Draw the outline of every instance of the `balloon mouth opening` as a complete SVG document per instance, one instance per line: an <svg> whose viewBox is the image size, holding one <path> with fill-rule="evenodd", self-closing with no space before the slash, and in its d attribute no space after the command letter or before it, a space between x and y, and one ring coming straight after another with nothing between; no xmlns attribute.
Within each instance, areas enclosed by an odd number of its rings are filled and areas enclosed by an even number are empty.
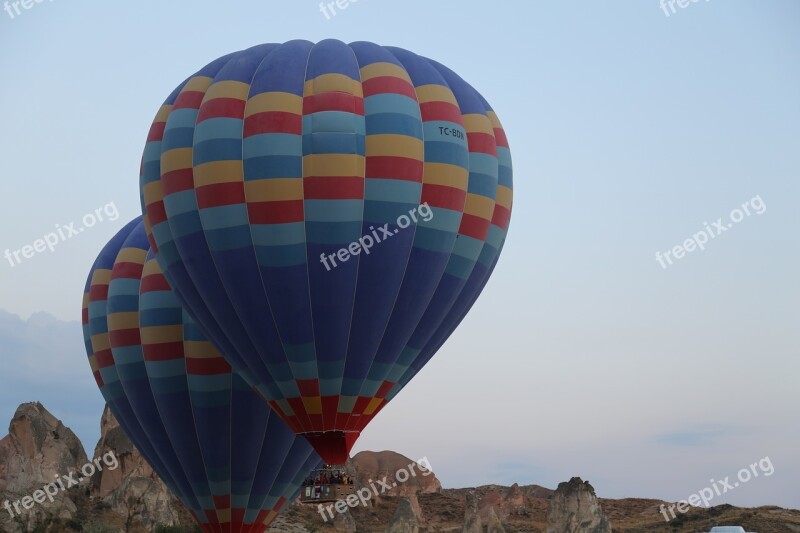
<svg viewBox="0 0 800 533"><path fill-rule="evenodd" d="M349 458L350 451L353 446L360 435L359 431L329 431L327 432L320 432L304 433L303 435L309 442L326 464L333 465L344 465Z"/></svg>

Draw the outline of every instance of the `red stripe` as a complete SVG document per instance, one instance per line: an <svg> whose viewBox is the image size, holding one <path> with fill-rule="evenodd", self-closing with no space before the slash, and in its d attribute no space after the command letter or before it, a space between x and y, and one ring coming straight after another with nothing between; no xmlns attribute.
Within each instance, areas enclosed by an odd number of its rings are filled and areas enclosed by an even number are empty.
<svg viewBox="0 0 800 533"><path fill-rule="evenodd" d="M357 176L337 176L333 177L323 176L310 176L303 179L304 199L364 199L364 178Z"/></svg>
<svg viewBox="0 0 800 533"><path fill-rule="evenodd" d="M485 133L473 132L468 134L468 139L469 151L474 153L476 152L485 153L490 155L497 156L496 144L494 136Z"/></svg>
<svg viewBox="0 0 800 533"><path fill-rule="evenodd" d="M151 126L147 138L146 142L162 141L166 125L166 122L154 122Z"/></svg>
<svg viewBox="0 0 800 533"><path fill-rule="evenodd" d="M364 115L363 104L363 99L352 95L348 93L331 91L312 96L308 96L304 97L303 106L303 114L307 115L318 112L329 111L340 111L352 113L360 115Z"/></svg>
<svg viewBox="0 0 800 533"><path fill-rule="evenodd" d="M394 387L394 383L389 381L384 381L380 388L378 390L375 396L379 398L385 399L388 394L392 389Z"/></svg>
<svg viewBox="0 0 800 533"><path fill-rule="evenodd" d="M140 263L124 262L115 263L112 273L111 279L140 279L141 277L144 265Z"/></svg>
<svg viewBox="0 0 800 533"><path fill-rule="evenodd" d="M101 285L91 285L89 294L90 296L89 300L93 302L107 300L108 294L108 285L106 284Z"/></svg>
<svg viewBox="0 0 800 533"><path fill-rule="evenodd" d="M404 95L416 101L416 92L413 86L403 79L392 76L381 76L369 80L363 83L363 92L365 98L373 95L389 93Z"/></svg>
<svg viewBox="0 0 800 533"><path fill-rule="evenodd" d="M201 105L206 92L194 91L185 91L179 94L173 107L173 111L179 109L198 109Z"/></svg>
<svg viewBox="0 0 800 533"><path fill-rule="evenodd" d="M248 210L249 220L251 224L276 224L294 222L299 222L304 220L304 207L303 200L287 200L283 201L252 202L248 204Z"/></svg>
<svg viewBox="0 0 800 533"><path fill-rule="evenodd" d="M159 362L180 359L184 357L184 348L183 341L175 341L177 342L172 342L153 344L143 344L143 352L145 361L152 362Z"/></svg>
<svg viewBox="0 0 800 533"><path fill-rule="evenodd" d="M419 104L423 122L438 121L448 121L464 126L463 117L459 108L448 102L436 101Z"/></svg>
<svg viewBox="0 0 800 533"><path fill-rule="evenodd" d="M197 199L199 209L205 209L214 207L241 204L245 203L245 194L244 187L242 182L234 182L232 183L221 183L203 186L196 189Z"/></svg>
<svg viewBox="0 0 800 533"><path fill-rule="evenodd" d="M505 131L501 128L494 128L494 133L496 141L496 145L499 147L504 147L508 148L509 146L508 140Z"/></svg>
<svg viewBox="0 0 800 533"><path fill-rule="evenodd" d="M311 379L309 380L296 380L297 385L301 396L304 397L315 397L320 395L319 382L317 379Z"/></svg>
<svg viewBox="0 0 800 533"><path fill-rule="evenodd" d="M214 496L213 501L216 509L229 509L231 506L231 500L230 495L225 495L221 496Z"/></svg>
<svg viewBox="0 0 800 533"><path fill-rule="evenodd" d="M466 191L454 187L432 184L424 184L420 203L427 203L431 206L462 212L464 208L466 199Z"/></svg>
<svg viewBox="0 0 800 533"><path fill-rule="evenodd" d="M141 343L140 331L138 327L134 328L109 331L109 340L112 348L116 348L140 345Z"/></svg>
<svg viewBox="0 0 800 533"><path fill-rule="evenodd" d="M159 291L169 291L171 288L163 274L159 273L157 274L153 274L142 277L140 288L140 293L145 293Z"/></svg>
<svg viewBox="0 0 800 533"><path fill-rule="evenodd" d="M193 168L191 167L178 169L163 173L161 177L162 187L162 193L164 197L168 196L175 193L191 189L194 187L193 172Z"/></svg>
<svg viewBox="0 0 800 533"><path fill-rule="evenodd" d="M111 349L105 349L94 353L95 358L98 368L101 369L109 367L115 364Z"/></svg>
<svg viewBox="0 0 800 533"><path fill-rule="evenodd" d="M394 156L370 156L367 153L366 164L366 170L365 174L367 178L379 178L396 179L417 182L423 182L424 166L423 161L404 157Z"/></svg>
<svg viewBox="0 0 800 533"><path fill-rule="evenodd" d="M499 205L496 204L494 214L492 220L492 224L504 230L508 228L509 220L510 222L511 211Z"/></svg>
<svg viewBox="0 0 800 533"><path fill-rule="evenodd" d="M322 397L322 403L323 419L327 421L328 424L336 422L339 402L339 396L332 396Z"/></svg>
<svg viewBox="0 0 800 533"><path fill-rule="evenodd" d="M206 101L201 107L196 121L198 124L206 120L214 118L236 118L243 119L246 102L240 99L221 97Z"/></svg>
<svg viewBox="0 0 800 533"><path fill-rule="evenodd" d="M86 325L89 321L89 314L88 309L89 308L85 307L82 310L82 324Z"/></svg>
<svg viewBox="0 0 800 533"><path fill-rule="evenodd" d="M99 371L97 371L93 373L95 380L99 388L102 389L104 386L104 382L101 375Z"/></svg>
<svg viewBox="0 0 800 533"><path fill-rule="evenodd" d="M197 375L213 375L230 374L232 369L225 359L221 357L209 358L198 358L186 357L186 369L188 374Z"/></svg>
<svg viewBox="0 0 800 533"><path fill-rule="evenodd" d="M150 204L146 206L147 213L151 227L154 227L159 224L167 220L167 217L163 201L159 200Z"/></svg>
<svg viewBox="0 0 800 533"><path fill-rule="evenodd" d="M275 111L254 114L246 118L244 124L244 138L260 134L269 133L285 133L298 135L302 134L302 116L294 113Z"/></svg>
<svg viewBox="0 0 800 533"><path fill-rule="evenodd" d="M474 238L483 241L486 239L490 225L490 221L473 215L464 214L462 218L461 225L459 232L460 234Z"/></svg>

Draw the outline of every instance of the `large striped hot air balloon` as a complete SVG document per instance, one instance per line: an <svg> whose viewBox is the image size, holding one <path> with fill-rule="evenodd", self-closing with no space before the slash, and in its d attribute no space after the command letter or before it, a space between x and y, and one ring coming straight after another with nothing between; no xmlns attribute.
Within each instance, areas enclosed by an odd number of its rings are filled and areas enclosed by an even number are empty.
<svg viewBox="0 0 800 533"><path fill-rule="evenodd" d="M296 436L246 383L236 374L185 312L171 290L151 253L148 257L149 246L141 218L129 224L105 247L91 270L84 299L84 329L87 351L98 385L116 417L137 448L174 493L183 501L205 532L236 533L265 531L280 510L298 495L301 484L308 472L320 464L320 458L304 438Z"/></svg>
<svg viewBox="0 0 800 533"><path fill-rule="evenodd" d="M343 463L360 432L438 350L474 304L496 264L506 236L512 205L512 168L507 139L495 113L479 93L444 65L398 48L327 40L316 44L305 41L261 45L220 58L187 79L169 96L153 122L143 156L140 182L145 225L159 264L187 310L233 365L295 432L306 435L327 463Z"/></svg>

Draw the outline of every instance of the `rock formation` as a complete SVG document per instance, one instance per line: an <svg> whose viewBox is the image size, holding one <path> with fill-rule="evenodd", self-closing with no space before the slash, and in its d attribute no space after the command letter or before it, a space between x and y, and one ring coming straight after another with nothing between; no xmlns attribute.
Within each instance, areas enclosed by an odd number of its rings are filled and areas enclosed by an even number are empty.
<svg viewBox="0 0 800 533"><path fill-rule="evenodd" d="M95 456L99 457L109 451L113 452L119 464L118 468L111 470L106 468L92 479L92 496L101 499L114 511L125 518L126 523L137 522L149 529L156 525L174 525L186 520L185 510L180 502L174 497L132 444L107 406L101 420L101 436L95 451Z"/></svg>
<svg viewBox="0 0 800 533"><path fill-rule="evenodd" d="M489 511L487 521L487 529L486 533L505 533L505 530L493 507Z"/></svg>
<svg viewBox="0 0 800 533"><path fill-rule="evenodd" d="M462 533L483 533L483 527L480 512L478 506L478 497L473 493L471 492L466 495L466 507L464 523Z"/></svg>
<svg viewBox="0 0 800 533"><path fill-rule="evenodd" d="M52 517L66 522L76 517L77 507L72 498L76 489L69 491L58 491L51 502L45 499L43 503L34 502L31 508L25 509L23 498L29 498L46 485L78 470L89 461L80 442L75 435L38 402L23 404L18 408L9 426L9 434L0 441L0 502L8 501L13 511L0 509L0 530L7 533L15 533L32 530L37 525ZM14 507L15 502L19 507L19 513Z"/></svg>
<svg viewBox="0 0 800 533"><path fill-rule="evenodd" d="M430 464L421 465L402 455L391 451L374 452L368 451L363 451L354 456L348 463L348 468L355 479L357 487L371 487L375 481L382 480L393 488L386 490L376 482L374 485L378 488L379 494L373 494L372 504L380 504L382 496L403 497L408 499L420 526L424 526L426 522L418 498L418 494L440 493L442 489L441 483L430 469Z"/></svg>
<svg viewBox="0 0 800 533"><path fill-rule="evenodd" d="M419 533L419 523L411 503L407 497L403 497L400 501L398 508L387 529L387 533Z"/></svg>
<svg viewBox="0 0 800 533"><path fill-rule="evenodd" d="M612 530L608 519L604 514L598 502L594 489L588 482L583 482L579 477L573 477L570 481L560 483L550 502L547 514L547 533L611 533Z"/></svg>

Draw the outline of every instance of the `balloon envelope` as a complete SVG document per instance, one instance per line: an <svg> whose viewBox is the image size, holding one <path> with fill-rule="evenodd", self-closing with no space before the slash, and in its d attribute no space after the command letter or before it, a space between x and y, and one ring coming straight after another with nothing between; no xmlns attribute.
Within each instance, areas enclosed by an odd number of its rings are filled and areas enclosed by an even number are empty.
<svg viewBox="0 0 800 533"><path fill-rule="evenodd" d="M495 112L476 90L443 65L399 48L326 40L316 44L305 41L261 45L217 59L186 80L168 97L153 123L143 155L140 180L145 226L158 262L187 310L233 365L295 432L305 434L328 463L343 463L360 432L438 350L471 308L492 273L506 236L512 205L512 168L507 139Z"/></svg>
<svg viewBox="0 0 800 533"><path fill-rule="evenodd" d="M185 504L206 532L263 532L286 504L295 498L307 473L321 462L306 439L296 436L231 368L179 304L151 253L141 218L126 226L103 250L90 275L85 298L85 331L88 355L102 391L121 426L154 469Z"/></svg>

